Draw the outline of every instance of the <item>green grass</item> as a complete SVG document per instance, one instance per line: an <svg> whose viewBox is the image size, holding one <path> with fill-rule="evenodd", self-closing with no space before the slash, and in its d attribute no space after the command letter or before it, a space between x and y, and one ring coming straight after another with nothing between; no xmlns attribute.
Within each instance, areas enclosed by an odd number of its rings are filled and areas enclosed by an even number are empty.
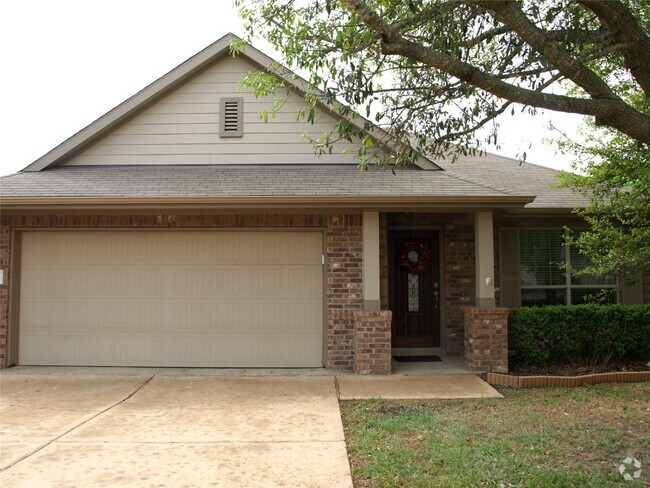
<svg viewBox="0 0 650 488"><path fill-rule="evenodd" d="M505 487L650 486L650 383L620 385L600 385L571 389L499 389L505 399L410 401L362 401L342 402L341 407L355 487L473 487L484 486ZM628 456L636 457L643 464L641 481L625 482L616 467Z"/></svg>

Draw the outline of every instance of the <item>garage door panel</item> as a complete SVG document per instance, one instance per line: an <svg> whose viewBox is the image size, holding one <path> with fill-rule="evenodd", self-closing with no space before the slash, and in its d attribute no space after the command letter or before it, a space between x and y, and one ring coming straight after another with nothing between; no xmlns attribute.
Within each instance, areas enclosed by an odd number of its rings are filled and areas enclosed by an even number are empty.
<svg viewBox="0 0 650 488"><path fill-rule="evenodd" d="M101 265L72 266L61 263L57 265L23 265L21 273L21 280L23 292L26 298L35 297L48 297L52 298L81 297L142 296L159 296L164 293L165 277L164 270L160 268L131 265L117 265L113 266Z"/></svg>
<svg viewBox="0 0 650 488"><path fill-rule="evenodd" d="M236 268L220 267L196 267L168 266L166 275L165 282L169 283L168 293L171 297L176 296L200 298L205 299L215 297L237 297L243 292L240 280L241 270Z"/></svg>
<svg viewBox="0 0 650 488"><path fill-rule="evenodd" d="M323 280L320 259L322 235L312 232L69 232L27 233L23 234L21 280L21 320L19 361L23 364L250 367L295 366L322 366L323 304Z"/></svg>
<svg viewBox="0 0 650 488"><path fill-rule="evenodd" d="M240 332L274 330L311 330L315 332L321 330L322 304L320 300L295 300L290 303L279 302L272 300L253 302L247 299L214 302L173 300L164 302L131 300L123 302L106 300L102 301L68 300L55 301L39 300L24 301L25 306L22 315L22 331L29 336L35 332L45 333L50 329L68 333L82 328L86 334L95 334L137 331L158 331L168 333L185 332L227 332L237 328Z"/></svg>
<svg viewBox="0 0 650 488"><path fill-rule="evenodd" d="M249 337L239 334L214 336L182 335L175 337L150 336L146 335L90 337L70 334L53 338L47 335L35 336L22 352L26 357L30 357L29 364L36 365L60 364L82 366L90 364L99 364L103 366L167 366L171 363L188 367L258 367L261 363L265 367L303 367L321 353L321 342L312 336L280 335L257 335ZM42 350L50 349L48 357L42 356ZM255 366L251 366L251 358L255 358Z"/></svg>

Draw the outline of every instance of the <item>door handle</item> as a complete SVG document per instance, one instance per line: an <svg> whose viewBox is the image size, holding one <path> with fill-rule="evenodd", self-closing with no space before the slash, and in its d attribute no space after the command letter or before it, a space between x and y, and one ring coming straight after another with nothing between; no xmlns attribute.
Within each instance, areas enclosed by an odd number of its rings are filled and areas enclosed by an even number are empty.
<svg viewBox="0 0 650 488"><path fill-rule="evenodd" d="M439 286L437 282L435 282L434 285L434 308L437 309L438 309L439 305Z"/></svg>

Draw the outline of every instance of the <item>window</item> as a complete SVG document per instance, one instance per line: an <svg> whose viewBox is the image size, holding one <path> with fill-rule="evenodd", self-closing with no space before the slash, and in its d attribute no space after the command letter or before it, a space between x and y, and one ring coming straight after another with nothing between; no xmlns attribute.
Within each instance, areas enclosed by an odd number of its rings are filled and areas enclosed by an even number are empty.
<svg viewBox="0 0 650 488"><path fill-rule="evenodd" d="M591 302L599 302L616 303L616 280L614 276L597 277L588 275L576 276L574 272L583 269L588 263L587 258L579 253L577 249L564 246L564 231L560 229L519 229L519 265L521 306L565 304L579 304Z"/></svg>

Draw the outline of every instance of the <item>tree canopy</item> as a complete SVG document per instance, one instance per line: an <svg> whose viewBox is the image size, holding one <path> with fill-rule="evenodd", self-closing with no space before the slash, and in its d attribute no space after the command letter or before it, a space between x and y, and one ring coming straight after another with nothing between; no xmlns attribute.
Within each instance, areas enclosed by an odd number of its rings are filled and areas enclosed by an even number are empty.
<svg viewBox="0 0 650 488"><path fill-rule="evenodd" d="M565 136L557 140L560 149L574 157L574 173L565 172L561 174L561 184L584 194L588 199L588 204L583 208L574 210L590 225L587 231L569 235L569 243L578 247L581 253L589 257L589 263L581 274L604 275L615 272L627 281L634 281L641 273L650 271L650 146L639 142L610 128L596 128L592 122L588 122L583 129L583 139L579 142ZM632 105L647 114L650 110L650 98L633 85L627 85L623 96ZM604 65L606 71L615 70L615 60ZM597 66L596 72L604 66Z"/></svg>
<svg viewBox="0 0 650 488"><path fill-rule="evenodd" d="M522 106L529 111L543 109L587 116L586 136L582 142L563 140L560 147L574 155L576 174L564 174L563 184L589 196L589 205L576 211L590 224L590 229L569 239L591 260L584 273L603 274L614 272L633 278L650 269L650 4L645 0L235 0L252 37L263 36L282 56L285 63L307 78L306 105L299 115L312 121L316 105L323 101L345 115L332 131L313 141L318 151L326 151L333 140L359 138L362 142L359 157L363 168L374 158L373 138L387 137L397 142L395 153L381 163L408 164L421 154L436 158L462 153L474 153L488 143L498 144L498 118ZM283 84L280 78L264 73L251 73L244 83L261 95L276 94L276 104L265 116L272 114L283 102L277 91ZM360 113L384 129L379 135L368 136L374 125L367 120L349 124Z"/></svg>
<svg viewBox="0 0 650 488"><path fill-rule="evenodd" d="M496 143L499 134L493 123L499 115L516 110L513 104L590 116L596 126L607 126L641 143L650 144L650 114L629 102L625 96L631 89L650 96L650 12L646 0L558 0L550 1L520 0L236 0L251 36L262 36L282 54L285 63L307 76L311 89L307 104L342 101L340 111L352 108L385 128L392 140L406 142L432 156L444 155L451 150L474 151L486 141ZM277 91L277 82L259 75L248 80L262 95ZM357 134L354 127L343 123L318 143L326 146L333 137L348 138ZM415 156L407 151L394 162L406 162ZM363 149L362 162L369 157Z"/></svg>

